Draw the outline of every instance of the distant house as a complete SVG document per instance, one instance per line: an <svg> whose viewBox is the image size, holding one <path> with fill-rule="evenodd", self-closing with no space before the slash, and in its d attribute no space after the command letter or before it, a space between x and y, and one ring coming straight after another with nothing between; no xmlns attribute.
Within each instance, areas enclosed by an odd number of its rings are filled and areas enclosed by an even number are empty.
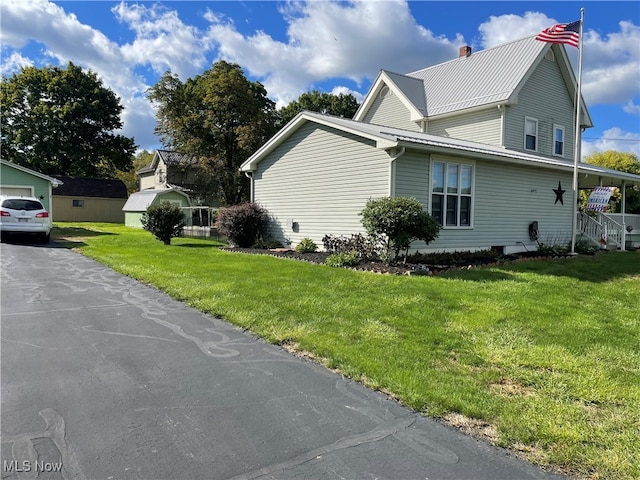
<svg viewBox="0 0 640 480"><path fill-rule="evenodd" d="M147 190L172 189L185 191L187 193L192 192L196 184L199 165L197 159L179 152L164 150L157 150L150 164L139 170L137 174L140 184L140 191Z"/></svg>
<svg viewBox="0 0 640 480"><path fill-rule="evenodd" d="M65 176L56 176L63 184L53 191L53 204L56 211L56 221L124 223L124 214L122 210L127 198L127 190L125 185L121 180L110 179L77 178Z"/></svg>
<svg viewBox="0 0 640 480"><path fill-rule="evenodd" d="M30 169L2 159L0 159L0 195L12 195L38 198L53 217L53 210L52 193L55 188L61 186L63 182L60 180L40 173ZM55 220L58 220L57 215Z"/></svg>
<svg viewBox="0 0 640 480"><path fill-rule="evenodd" d="M192 206L188 195L180 190L170 189L150 189L132 193L122 208L124 214L126 226L137 228L142 228L141 217L150 205L158 204L163 201L168 201L176 204L183 208Z"/></svg>
<svg viewBox="0 0 640 480"><path fill-rule="evenodd" d="M441 251L498 248L508 253L537 248L537 242L558 243L570 240L575 210L572 199L576 82L564 46L540 42L531 37L472 54L470 47L463 47L457 59L404 75L382 70L352 120L308 112L300 113L241 166L241 170L251 177L251 200L259 203L271 213L270 236L284 243L296 244L307 236L320 245L324 234L346 235L365 232L359 215L369 198L388 196L413 196L443 227L438 238L427 246L422 242L414 242L412 249ZM640 176L580 163L579 168L579 188L640 185ZM584 103L579 126L584 129L593 125ZM610 235L615 228L617 241L623 225L610 226Z"/></svg>

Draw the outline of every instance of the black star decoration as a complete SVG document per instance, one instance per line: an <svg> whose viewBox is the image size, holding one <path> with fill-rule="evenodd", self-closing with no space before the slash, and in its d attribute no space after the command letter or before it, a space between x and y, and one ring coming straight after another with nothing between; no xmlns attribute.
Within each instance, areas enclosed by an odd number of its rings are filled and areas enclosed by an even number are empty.
<svg viewBox="0 0 640 480"><path fill-rule="evenodd" d="M559 200L562 205L563 205L563 194L564 194L566 190L563 190L561 186L561 185L560 181L558 184L558 188L557 189L553 189L553 191L556 195L556 198L554 202L554 206Z"/></svg>

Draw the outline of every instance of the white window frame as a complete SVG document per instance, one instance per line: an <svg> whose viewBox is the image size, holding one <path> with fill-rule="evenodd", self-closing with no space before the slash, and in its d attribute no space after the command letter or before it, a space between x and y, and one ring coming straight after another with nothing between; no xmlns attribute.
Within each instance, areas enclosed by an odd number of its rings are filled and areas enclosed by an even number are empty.
<svg viewBox="0 0 640 480"><path fill-rule="evenodd" d="M552 152L554 156L565 157L565 150L566 140L565 129L563 126L553 124L553 133ZM561 153L556 152L556 132L562 132Z"/></svg>
<svg viewBox="0 0 640 480"><path fill-rule="evenodd" d="M435 218L441 225L443 229L449 229L468 230L474 228L475 190L475 182L476 166L475 162L466 160L461 162L458 159L432 158L430 165L429 188L429 211L433 216L433 200L435 195L443 197L441 218ZM442 164L444 168L444 179L443 192L434 192L434 168L436 164ZM456 198L456 221L455 225L447 225L447 197L452 197ZM452 193L447 192L448 171L450 166L457 166L457 193ZM460 225L461 203L461 198L469 198L470 203L469 212L469 225ZM461 183L463 171L463 167L470 169L470 193L462 193Z"/></svg>
<svg viewBox="0 0 640 480"><path fill-rule="evenodd" d="M538 121L536 118L529 117L525 117L524 126L524 150L529 151L537 152L539 144ZM535 134L534 136L535 148L531 149L527 147L527 138L529 135L527 132L527 127L529 122L533 122L535 126Z"/></svg>

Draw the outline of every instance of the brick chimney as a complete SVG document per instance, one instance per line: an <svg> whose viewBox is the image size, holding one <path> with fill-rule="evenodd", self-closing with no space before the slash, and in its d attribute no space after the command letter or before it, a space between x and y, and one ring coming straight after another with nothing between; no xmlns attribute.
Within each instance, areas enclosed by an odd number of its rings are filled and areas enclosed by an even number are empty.
<svg viewBox="0 0 640 480"><path fill-rule="evenodd" d="M464 57L468 57L470 56L472 52L472 48L470 46L466 45L459 48L459 58Z"/></svg>

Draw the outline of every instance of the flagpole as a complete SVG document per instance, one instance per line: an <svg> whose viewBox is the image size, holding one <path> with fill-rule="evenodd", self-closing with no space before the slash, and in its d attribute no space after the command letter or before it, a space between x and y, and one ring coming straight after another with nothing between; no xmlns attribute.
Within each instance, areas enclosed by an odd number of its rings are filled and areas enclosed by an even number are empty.
<svg viewBox="0 0 640 480"><path fill-rule="evenodd" d="M576 94L575 135L574 156L573 179L573 195L572 218L571 254L575 254L577 228L578 202L578 164L581 153L581 105L582 101L581 96L582 70L583 36L584 14L584 8L581 8L580 24L579 31L579 39L578 76Z"/></svg>

